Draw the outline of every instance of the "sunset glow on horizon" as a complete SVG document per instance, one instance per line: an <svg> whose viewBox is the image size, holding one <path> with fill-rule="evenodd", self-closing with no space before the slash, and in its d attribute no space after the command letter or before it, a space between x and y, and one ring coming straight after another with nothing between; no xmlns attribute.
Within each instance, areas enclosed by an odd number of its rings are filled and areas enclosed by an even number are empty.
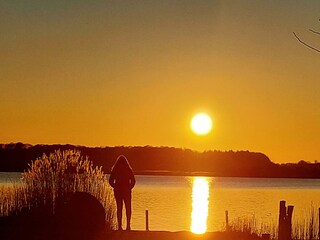
<svg viewBox="0 0 320 240"><path fill-rule="evenodd" d="M301 45L291 33L296 33L303 39L319 47L320 41L308 29L319 31L320 1L246 1L194 0L178 1L173 0L149 1L80 1L27 1L5 0L0 2L0 64L0 113L0 143L20 142L32 144L70 144L88 146L164 146L186 148L198 151L213 150L230 151L245 150L265 153L272 161L277 163L320 160L319 140L320 132L320 55ZM197 112L206 112L213 120L213 131L209 134L200 137L190 130L190 119Z"/></svg>

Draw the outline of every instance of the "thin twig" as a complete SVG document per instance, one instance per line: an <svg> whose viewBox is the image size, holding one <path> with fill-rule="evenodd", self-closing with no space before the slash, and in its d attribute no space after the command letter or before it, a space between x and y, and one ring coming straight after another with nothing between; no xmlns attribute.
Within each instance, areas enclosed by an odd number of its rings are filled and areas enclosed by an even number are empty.
<svg viewBox="0 0 320 240"><path fill-rule="evenodd" d="M316 31L312 29L309 29L309 31L315 34L319 34L320 36L320 32Z"/></svg>
<svg viewBox="0 0 320 240"><path fill-rule="evenodd" d="M298 41L302 44L311 49L319 53L320 53L320 50L308 44L300 39L294 31L293 34Z"/></svg>

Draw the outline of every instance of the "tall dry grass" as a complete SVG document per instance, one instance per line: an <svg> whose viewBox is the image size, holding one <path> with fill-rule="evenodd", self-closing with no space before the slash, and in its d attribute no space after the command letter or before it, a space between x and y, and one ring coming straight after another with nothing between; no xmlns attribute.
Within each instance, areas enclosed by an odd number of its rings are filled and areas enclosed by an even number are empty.
<svg viewBox="0 0 320 240"><path fill-rule="evenodd" d="M22 174L21 183L8 186L0 186L0 216L6 216L19 212L22 208L26 208L30 209L40 207L45 207L54 213L56 205L58 200L66 199L70 194L78 191L90 193L98 199L104 207L106 212L106 227L112 229L115 224L115 210L112 192L106 176L100 167L94 167L92 162L88 158L84 158L78 150L68 150L62 151L58 150L48 155L43 154L42 157L32 162L29 166L28 170Z"/></svg>
<svg viewBox="0 0 320 240"><path fill-rule="evenodd" d="M298 240L302 239L309 240L314 240L319 239L319 226L320 228L319 221L319 209L317 208L312 204L311 204L310 208L306 210L306 212L305 216L300 216L299 219L295 220L293 225L292 234L292 239Z"/></svg>
<svg viewBox="0 0 320 240"><path fill-rule="evenodd" d="M319 208L317 208L312 204L305 212L304 216L299 215L294 217L292 223L292 240L319 240ZM270 239L278 239L278 224L274 222L258 224L254 216L252 217L240 217L232 221L229 225L229 231L246 233L250 234L254 234L261 237L263 233L264 234L270 234Z"/></svg>
<svg viewBox="0 0 320 240"><path fill-rule="evenodd" d="M8 216L19 211L25 206L27 205L25 188L20 184L14 183L16 184L8 185L1 185L0 188L0 217L7 216Z"/></svg>
<svg viewBox="0 0 320 240"><path fill-rule="evenodd" d="M264 234L270 234L270 238L272 239L276 239L277 235L277 225L271 222L269 223L258 223L255 216L250 217L237 217L239 218L233 220L229 225L229 231L246 233L256 235L261 237Z"/></svg>

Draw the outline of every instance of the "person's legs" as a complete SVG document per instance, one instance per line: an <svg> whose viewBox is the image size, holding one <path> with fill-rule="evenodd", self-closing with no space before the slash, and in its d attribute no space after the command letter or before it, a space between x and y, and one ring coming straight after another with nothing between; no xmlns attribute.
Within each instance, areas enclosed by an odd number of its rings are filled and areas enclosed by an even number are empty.
<svg viewBox="0 0 320 240"><path fill-rule="evenodd" d="M115 192L115 196L117 208L117 218L118 226L118 230L122 230L122 217L123 201L123 197L119 194Z"/></svg>
<svg viewBox="0 0 320 240"><path fill-rule="evenodd" d="M127 225L126 230L131 230L131 225L130 227L131 221L131 217L132 213L131 206L131 191L127 193L126 193L124 197L124 200L126 211Z"/></svg>

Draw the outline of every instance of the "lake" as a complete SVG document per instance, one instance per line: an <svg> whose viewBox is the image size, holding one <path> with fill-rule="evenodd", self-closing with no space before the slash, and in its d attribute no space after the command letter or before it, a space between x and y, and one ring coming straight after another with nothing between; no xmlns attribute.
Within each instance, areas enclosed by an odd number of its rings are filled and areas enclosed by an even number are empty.
<svg viewBox="0 0 320 240"><path fill-rule="evenodd" d="M320 207L320 179L285 179L245 178L199 177L167 176L136 176L137 183L133 191L132 202L132 229L142 230L145 229L145 210L149 210L149 226L150 230L159 230L178 231L191 230L195 232L212 231L217 231L223 228L225 220L225 211L228 210L230 222L235 221L239 218L244 218L255 219L258 226L262 224L272 224L276 225L278 220L279 200L286 200L287 204L294 205L293 221L300 220L306 218L312 205L316 208ZM0 173L0 184L9 184L13 182L19 181L20 173Z"/></svg>

